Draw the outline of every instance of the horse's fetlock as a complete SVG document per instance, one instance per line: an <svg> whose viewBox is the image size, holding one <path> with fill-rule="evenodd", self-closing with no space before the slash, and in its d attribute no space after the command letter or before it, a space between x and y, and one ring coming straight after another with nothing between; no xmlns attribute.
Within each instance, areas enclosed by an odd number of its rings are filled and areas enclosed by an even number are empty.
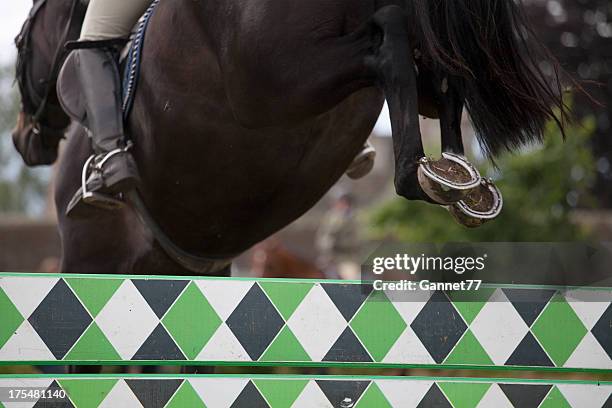
<svg viewBox="0 0 612 408"><path fill-rule="evenodd" d="M420 187L418 180L416 176L416 171L411 171L401 172L396 170L396 173L394 181L394 186L397 194L402 197L408 200L424 200L424 193Z"/></svg>

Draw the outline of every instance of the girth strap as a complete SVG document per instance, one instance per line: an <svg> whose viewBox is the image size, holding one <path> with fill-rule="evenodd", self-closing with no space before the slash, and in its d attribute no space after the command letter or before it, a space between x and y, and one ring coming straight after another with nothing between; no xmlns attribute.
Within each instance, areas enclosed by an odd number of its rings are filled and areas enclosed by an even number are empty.
<svg viewBox="0 0 612 408"><path fill-rule="evenodd" d="M127 193L127 197L132 205L142 224L146 227L169 257L184 268L194 273L206 275L213 275L230 265L232 261L238 254L231 256L230 255L210 256L204 257L191 254L185 251L179 247L165 234L160 226L149 212L140 195L137 190L133 190Z"/></svg>

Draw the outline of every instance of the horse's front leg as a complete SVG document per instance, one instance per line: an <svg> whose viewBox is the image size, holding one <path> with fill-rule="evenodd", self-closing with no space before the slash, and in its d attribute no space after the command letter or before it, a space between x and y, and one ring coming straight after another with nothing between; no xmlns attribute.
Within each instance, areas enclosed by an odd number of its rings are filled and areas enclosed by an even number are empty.
<svg viewBox="0 0 612 408"><path fill-rule="evenodd" d="M379 38L379 45L373 48L373 54L367 58L366 64L377 74L380 85L384 90L390 113L393 138L395 161L395 187L398 194L408 199L417 199L433 202L420 188L417 177L418 162L424 155L419 125L419 112L417 86L417 76L414 59L412 53L414 41L414 37L410 31L411 24L404 10L397 6L388 6L379 10L372 18L373 39Z"/></svg>

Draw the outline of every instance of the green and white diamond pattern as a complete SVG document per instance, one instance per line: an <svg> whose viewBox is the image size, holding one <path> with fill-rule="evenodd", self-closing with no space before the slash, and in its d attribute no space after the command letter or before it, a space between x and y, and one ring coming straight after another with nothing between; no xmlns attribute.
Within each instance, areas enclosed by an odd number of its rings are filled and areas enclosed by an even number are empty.
<svg viewBox="0 0 612 408"><path fill-rule="evenodd" d="M459 294L415 292L414 298L396 298L395 294L372 291L371 286L357 283L213 278L174 278L66 275L0 274L0 364L14 363L152 361L177 364L200 362L255 365L259 363L377 365L440 365L452 367L499 366L514 367L612 369L612 289L560 291L552 288L485 288L477 299Z"/></svg>
<svg viewBox="0 0 612 408"><path fill-rule="evenodd" d="M56 390L65 391L66 397L48 406L84 408L113 407L172 408L309 408L313 407L326 408L350 407L357 408L406 408L429 407L468 408L554 408L602 408L611 402L612 383L558 382L531 380L498 380L437 378L381 377L343 377L329 376L318 378L302 376L274 376L268 375L250 376L140 376L122 377L118 376L72 377L64 375L57 377L34 377L8 378L0 376L0 388ZM17 407L26 408L41 406L42 401L3 404L7 408Z"/></svg>

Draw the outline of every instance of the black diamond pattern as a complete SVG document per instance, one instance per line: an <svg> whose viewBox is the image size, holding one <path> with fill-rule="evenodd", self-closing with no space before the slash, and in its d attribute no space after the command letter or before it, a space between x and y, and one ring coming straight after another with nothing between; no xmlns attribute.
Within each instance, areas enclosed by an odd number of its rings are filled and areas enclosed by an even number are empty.
<svg viewBox="0 0 612 408"><path fill-rule="evenodd" d="M357 311L362 305L373 289L372 285L340 284L323 284L321 285L327 294L347 321L348 323Z"/></svg>
<svg viewBox="0 0 612 408"><path fill-rule="evenodd" d="M602 407L603 408L612 408L612 394L611 394Z"/></svg>
<svg viewBox="0 0 612 408"><path fill-rule="evenodd" d="M33 406L33 408L74 408L74 406L71 402L67 396L65 399L54 398L52 399L39 399ZM62 390L58 383L54 380L47 389L47 391L51 391L51 395L53 395L53 391L58 390Z"/></svg>
<svg viewBox="0 0 612 408"><path fill-rule="evenodd" d="M183 379L176 379L161 380L157 379L153 380L135 379L126 379L126 383L143 406L145 408L163 408L174 394L177 390L183 381Z"/></svg>
<svg viewBox="0 0 612 408"><path fill-rule="evenodd" d="M331 380L316 380L317 384L334 408L349 407L354 407L361 396L370 384L370 381L353 381Z"/></svg>
<svg viewBox="0 0 612 408"><path fill-rule="evenodd" d="M542 385L520 384L499 384L499 386L514 407L527 408L535 408L539 407L543 400L549 392L552 385Z"/></svg>
<svg viewBox="0 0 612 408"><path fill-rule="evenodd" d="M529 328L537 318L555 293L555 290L533 289L503 289L503 292L510 301L513 306L526 323Z"/></svg>
<svg viewBox="0 0 612 408"><path fill-rule="evenodd" d="M417 408L453 408L450 403L436 384L434 383L430 388L418 405Z"/></svg>
<svg viewBox="0 0 612 408"><path fill-rule="evenodd" d="M347 327L323 359L323 361L341 361L364 362L371 362L372 360L368 353L355 335L350 327Z"/></svg>
<svg viewBox="0 0 612 408"><path fill-rule="evenodd" d="M514 351L505 364L509 366L539 366L554 367L553 363L534 337L532 333L528 332L524 338Z"/></svg>
<svg viewBox="0 0 612 408"><path fill-rule="evenodd" d="M64 281L60 279L28 319L30 323L55 357L56 359L61 360L91 323L92 318Z"/></svg>
<svg viewBox="0 0 612 408"><path fill-rule="evenodd" d="M611 359L612 359L612 305L611 303L596 324L591 331L593 335L601 345Z"/></svg>
<svg viewBox="0 0 612 408"><path fill-rule="evenodd" d="M467 326L460 315L443 292L438 291L434 293L410 326L438 365L442 363L466 330Z"/></svg>
<svg viewBox="0 0 612 408"><path fill-rule="evenodd" d="M231 408L271 408L256 388L250 380L248 383L236 399L231 406Z"/></svg>
<svg viewBox="0 0 612 408"><path fill-rule="evenodd" d="M166 312L189 282L185 280L153 280L133 279L132 282L155 313L160 320Z"/></svg>
<svg viewBox="0 0 612 408"><path fill-rule="evenodd" d="M226 323L254 362L259 358L284 325L284 321L258 284L254 284L227 320Z"/></svg>
<svg viewBox="0 0 612 408"><path fill-rule="evenodd" d="M132 360L186 360L186 358L179 348L164 328L161 323L160 323L135 354L132 358Z"/></svg>

